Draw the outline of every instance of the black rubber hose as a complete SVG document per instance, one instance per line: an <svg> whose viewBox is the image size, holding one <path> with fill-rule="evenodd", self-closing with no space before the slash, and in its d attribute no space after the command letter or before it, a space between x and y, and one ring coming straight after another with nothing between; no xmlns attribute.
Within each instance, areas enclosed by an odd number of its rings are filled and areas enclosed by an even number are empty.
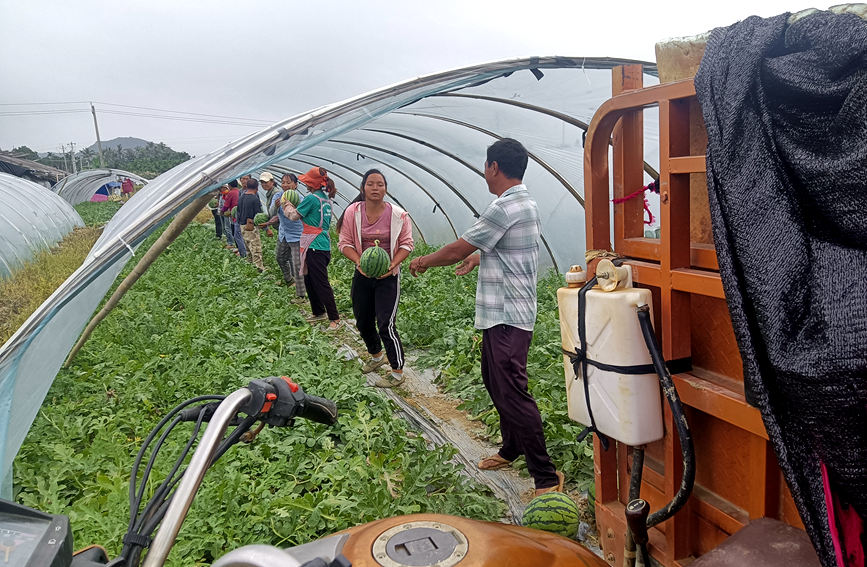
<svg viewBox="0 0 867 567"><path fill-rule="evenodd" d="M645 453L643 448L639 447L633 447L632 454L632 468L630 476L630 480L628 502L640 498L640 488L642 479L644 458Z"/></svg>
<svg viewBox="0 0 867 567"><path fill-rule="evenodd" d="M661 509L651 514L647 520L647 526L652 527L670 518L684 506L692 491L695 479L695 455L692 438L680 399L670 374L667 368L654 332L650 316L649 306L645 305L638 308L637 313L643 337L661 384L662 390L668 402L679 438L683 464L683 472L680 487L671 502Z"/></svg>
<svg viewBox="0 0 867 567"><path fill-rule="evenodd" d="M642 479L644 458L644 449L640 447L633 447L632 454L632 469L630 475L630 480L628 496L628 502L634 501L640 498L640 488ZM625 566L630 567L635 564L635 552L636 548L635 541L632 530L627 526L624 548L625 548Z"/></svg>

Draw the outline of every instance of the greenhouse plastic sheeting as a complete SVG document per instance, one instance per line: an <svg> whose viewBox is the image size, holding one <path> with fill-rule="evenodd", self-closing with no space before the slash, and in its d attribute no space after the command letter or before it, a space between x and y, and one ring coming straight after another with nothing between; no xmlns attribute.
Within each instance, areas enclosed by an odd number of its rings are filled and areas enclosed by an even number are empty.
<svg viewBox="0 0 867 567"><path fill-rule="evenodd" d="M0 280L10 277L15 270L27 262L38 252L49 248L59 242L76 226L83 226L82 219L71 205L44 187L28 180L0 172L0 200L3 204L0 214Z"/></svg>
<svg viewBox="0 0 867 567"><path fill-rule="evenodd" d="M66 177L53 186L51 190L73 205L90 200L100 187L110 182L116 182L125 177L132 179L136 183L143 185L148 184L147 180L133 173L116 169L99 169L95 170L88 170Z"/></svg>
<svg viewBox="0 0 867 567"><path fill-rule="evenodd" d="M304 172L314 165L326 167L337 184L336 215L357 195L362 173L370 167L378 167L388 176L390 198L409 211L420 234L431 244L447 243L466 230L492 199L481 176L486 147L500 137L514 137L525 143L532 156L524 179L542 214L541 266L564 267L584 260L583 133L599 105L611 96L612 66L641 62L577 57L535 57L488 63L420 77L289 118L164 173L134 195L114 216L80 268L54 292L0 350L0 472L8 482L11 464L47 390L74 341L134 251L149 234L193 200L246 173ZM657 126L654 111L645 111L645 160L657 154ZM655 65L645 64L644 85L656 84Z"/></svg>

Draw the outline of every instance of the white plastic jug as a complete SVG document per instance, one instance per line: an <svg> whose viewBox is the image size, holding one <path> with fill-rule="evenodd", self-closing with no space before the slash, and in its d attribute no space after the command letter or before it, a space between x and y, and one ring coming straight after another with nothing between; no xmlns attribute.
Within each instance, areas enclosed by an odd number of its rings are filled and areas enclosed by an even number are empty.
<svg viewBox="0 0 867 567"><path fill-rule="evenodd" d="M587 371L591 405L597 428L601 433L631 446L646 444L663 438L662 409L658 376L654 373L635 375L623 374L602 370L588 364ZM631 287L631 267L623 266L629 270L629 276L622 288L607 292L595 287L586 293L585 333L588 359L617 366L651 365L652 361L643 339L636 312L638 306L646 304L652 306L651 290ZM578 310L580 286L559 288L557 293L560 317L562 347L570 353L580 347L578 328L579 316ZM570 358L563 356L569 418L586 425L590 425L582 377L575 375Z"/></svg>

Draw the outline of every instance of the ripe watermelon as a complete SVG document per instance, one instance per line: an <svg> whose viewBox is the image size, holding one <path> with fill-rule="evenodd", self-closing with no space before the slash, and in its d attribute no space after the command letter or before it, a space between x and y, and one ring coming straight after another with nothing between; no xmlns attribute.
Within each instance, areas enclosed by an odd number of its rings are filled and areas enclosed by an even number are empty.
<svg viewBox="0 0 867 567"><path fill-rule="evenodd" d="M575 537L580 523L579 510L576 504L568 495L557 492L549 492L534 498L525 509L522 519L522 526L556 533L565 537Z"/></svg>
<svg viewBox="0 0 867 567"><path fill-rule="evenodd" d="M290 190L285 191L281 197L281 202L284 203L288 201L294 206L298 206L301 200L301 197L297 190L288 189Z"/></svg>
<svg viewBox="0 0 867 567"><path fill-rule="evenodd" d="M237 205L230 210L230 216L232 217L236 217L237 215Z"/></svg>
<svg viewBox="0 0 867 567"><path fill-rule="evenodd" d="M374 245L363 252L360 259L360 268L368 277L377 278L385 274L388 270L390 263L390 259L388 254L383 248L379 247L379 240L375 240Z"/></svg>
<svg viewBox="0 0 867 567"><path fill-rule="evenodd" d="M213 209L217 208L218 204L216 199L211 199L208 204L209 208Z"/></svg>
<svg viewBox="0 0 867 567"><path fill-rule="evenodd" d="M253 221L255 225L260 225L258 224L264 223L270 220L270 218L267 214L263 213L257 213L254 218Z"/></svg>

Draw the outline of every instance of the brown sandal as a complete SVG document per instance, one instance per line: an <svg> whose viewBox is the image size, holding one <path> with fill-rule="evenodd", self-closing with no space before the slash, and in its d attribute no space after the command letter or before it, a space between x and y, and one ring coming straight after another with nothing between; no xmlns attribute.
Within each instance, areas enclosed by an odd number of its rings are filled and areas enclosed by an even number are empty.
<svg viewBox="0 0 867 567"><path fill-rule="evenodd" d="M539 496L546 493L553 492L558 492L562 493L564 486L565 478L564 474L560 471L556 471L555 473L558 479L558 484L553 486L539 489L535 489L535 496Z"/></svg>
<svg viewBox="0 0 867 567"><path fill-rule="evenodd" d="M491 471L501 470L510 466L512 462L503 458L498 453L485 458L477 464L478 470Z"/></svg>

